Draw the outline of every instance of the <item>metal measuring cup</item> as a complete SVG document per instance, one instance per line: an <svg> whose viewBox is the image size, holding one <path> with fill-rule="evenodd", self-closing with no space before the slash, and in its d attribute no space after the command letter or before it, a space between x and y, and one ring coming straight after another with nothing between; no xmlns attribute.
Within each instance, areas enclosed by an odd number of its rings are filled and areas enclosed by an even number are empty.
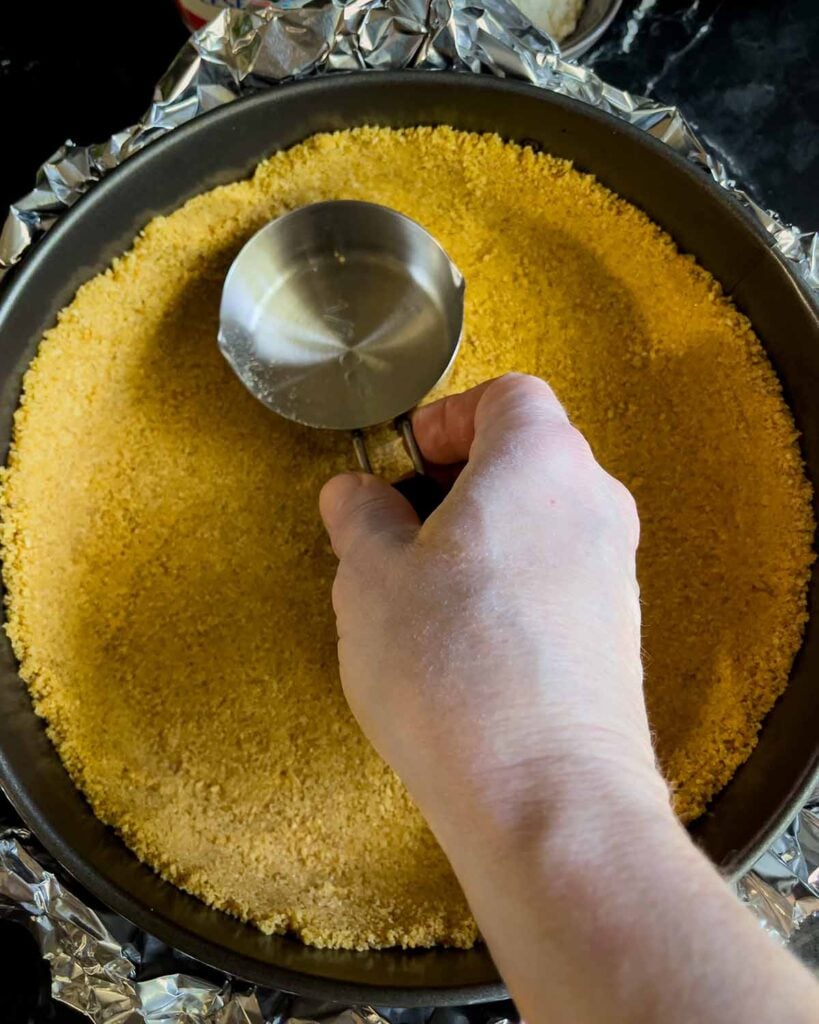
<svg viewBox="0 0 819 1024"><path fill-rule="evenodd" d="M400 487L423 514L435 502L407 413L444 377L454 360L462 335L465 279L437 241L417 223L392 209L362 201L328 201L301 207L268 223L247 242L229 268L222 295L218 341L223 354L249 392L280 416L310 427L351 431L356 460L363 471L371 472L363 430L393 420L423 486Z"/></svg>

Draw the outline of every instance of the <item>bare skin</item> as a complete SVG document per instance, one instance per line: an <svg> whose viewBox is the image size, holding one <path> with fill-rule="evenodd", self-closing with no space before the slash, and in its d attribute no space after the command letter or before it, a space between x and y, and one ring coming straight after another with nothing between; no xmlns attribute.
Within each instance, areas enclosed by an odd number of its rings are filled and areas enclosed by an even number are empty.
<svg viewBox="0 0 819 1024"><path fill-rule="evenodd" d="M629 492L602 469L547 384L533 377L511 375L417 411L413 425L424 456L443 471L466 462L444 502L423 525L400 493L376 477L350 473L330 480L321 493L320 510L340 563L334 587L342 684L349 703L368 738L403 779L451 862L499 968L527 1024L566 1024L819 1021L819 985L801 965L761 933L675 819L652 749L642 690L639 593L634 566L640 524Z"/></svg>

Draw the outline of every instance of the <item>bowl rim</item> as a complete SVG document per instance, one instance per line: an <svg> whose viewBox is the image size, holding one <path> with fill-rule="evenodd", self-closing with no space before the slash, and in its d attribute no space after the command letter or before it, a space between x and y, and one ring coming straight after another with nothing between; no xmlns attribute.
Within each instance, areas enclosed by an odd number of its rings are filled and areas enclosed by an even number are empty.
<svg viewBox="0 0 819 1024"><path fill-rule="evenodd" d="M568 61L573 61L584 54L593 47L608 30L620 11L623 0L609 0L608 5L597 19L592 24L585 28L577 27L564 40L559 46L561 58ZM583 15L581 10L580 21Z"/></svg>

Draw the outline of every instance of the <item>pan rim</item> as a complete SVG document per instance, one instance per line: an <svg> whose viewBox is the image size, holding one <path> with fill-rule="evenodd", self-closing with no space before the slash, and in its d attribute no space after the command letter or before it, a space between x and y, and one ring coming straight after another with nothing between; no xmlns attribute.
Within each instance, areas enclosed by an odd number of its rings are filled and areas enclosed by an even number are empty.
<svg viewBox="0 0 819 1024"><path fill-rule="evenodd" d="M172 936L182 934L185 949L204 962L256 982L320 998L363 1000L386 1006L411 1006L434 1005L449 1005L505 999L506 991L501 981L444 988L407 988L335 981L256 960L263 973L249 973L247 966L230 966L251 958L223 948L168 918L160 922L172 945L180 945ZM573 100L525 83L463 73L410 71L406 72L379 72L394 82L417 86L425 80L450 80L465 88L534 96L546 106L553 105L574 111L612 132L625 134L654 150L665 161L707 188L723 208L761 241L787 274L787 268L773 247L774 241L742 206L707 176L705 171L672 152L665 144L627 123ZM75 223L86 216L94 196L102 198L125 181L140 174L143 166L160 159L165 151L178 148L186 140L236 116L237 104L231 103L199 117L144 148L104 178L65 214L6 280L0 292L0 333L10 310ZM0 786L38 839L77 880L128 920L163 938L156 926L157 910L140 906L134 897L73 852L50 822L41 820L31 796L16 785L15 774L0 743ZM756 850L726 872L733 879L744 871L794 814L819 777L819 749L793 787L791 796L776 818L757 837ZM330 83L363 82L371 86L373 72L358 72L295 82L237 101L240 107L274 105L282 90L323 95ZM802 282L789 274L801 299L816 309ZM124 850L137 859L114 831L109 830Z"/></svg>

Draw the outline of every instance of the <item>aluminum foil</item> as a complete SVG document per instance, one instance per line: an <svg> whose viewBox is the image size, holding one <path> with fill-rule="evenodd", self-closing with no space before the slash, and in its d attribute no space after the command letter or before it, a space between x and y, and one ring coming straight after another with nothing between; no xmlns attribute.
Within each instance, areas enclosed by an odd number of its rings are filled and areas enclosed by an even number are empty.
<svg viewBox="0 0 819 1024"><path fill-rule="evenodd" d="M738 896L755 914L761 926L778 942L788 945L819 973L819 786L817 786L808 801L788 827L737 884Z"/></svg>
<svg viewBox="0 0 819 1024"><path fill-rule="evenodd" d="M40 863L50 859L25 828L8 828L0 833L0 918L11 917L32 931L52 972L52 997L87 1015L94 1024L515 1024L511 1002L453 1009L378 1010L372 1007L346 1007L306 1000L280 992L258 990L228 977L212 977L216 973L133 928L111 911L95 912ZM170 964L173 970L157 975L157 966Z"/></svg>
<svg viewBox="0 0 819 1024"><path fill-rule="evenodd" d="M96 1024L416 1024L516 1024L512 1004L417 1010L381 1010L371 1007L340 1007L301 999L283 993L254 989L227 977L213 977L214 972L133 928L109 910L94 911L51 871L41 865L50 861L27 829L10 828L0 832L0 917L9 916L29 926L51 968L53 998L85 1013ZM782 835L736 885L737 894L775 941L788 946L819 974L819 787Z"/></svg>
<svg viewBox="0 0 819 1024"><path fill-rule="evenodd" d="M0 236L0 276L13 266L48 228L106 173L159 137L210 109L285 80L353 70L447 69L521 79L609 112L654 136L710 172L717 183L744 205L769 233L772 247L807 287L819 295L819 243L815 235L786 224L737 187L724 163L698 139L678 109L611 87L590 70L562 60L556 46L505 0L282 0L262 10L226 10L189 40L156 88L152 104L141 120L98 145L78 146L68 141L40 168L34 189L11 207ZM257 991L211 971L135 929L108 910L91 908L91 897L78 898L26 829L0 831L0 915L17 919L32 931L51 967L53 996L86 1014L96 1024L390 1024L506 1024L514 1018L510 1003L463 1009L396 1011L318 1005L279 993ZM786 831L737 884L737 893L767 931L819 968L819 788Z"/></svg>
<svg viewBox="0 0 819 1024"><path fill-rule="evenodd" d="M816 232L803 232L757 204L734 180L724 162L701 142L677 108L615 88L588 69L561 59L556 44L528 21L508 0L280 0L262 9L226 10L191 37L157 86L151 106L140 121L98 145L78 146L67 141L39 170L35 188L11 207L0 235L0 276L19 260L30 245L107 172L157 138L206 111L279 82L331 72L417 68L458 70L521 79L604 110L659 138L682 155L706 168L717 182L751 212L770 235L772 246L809 288L819 295L819 243Z"/></svg>

